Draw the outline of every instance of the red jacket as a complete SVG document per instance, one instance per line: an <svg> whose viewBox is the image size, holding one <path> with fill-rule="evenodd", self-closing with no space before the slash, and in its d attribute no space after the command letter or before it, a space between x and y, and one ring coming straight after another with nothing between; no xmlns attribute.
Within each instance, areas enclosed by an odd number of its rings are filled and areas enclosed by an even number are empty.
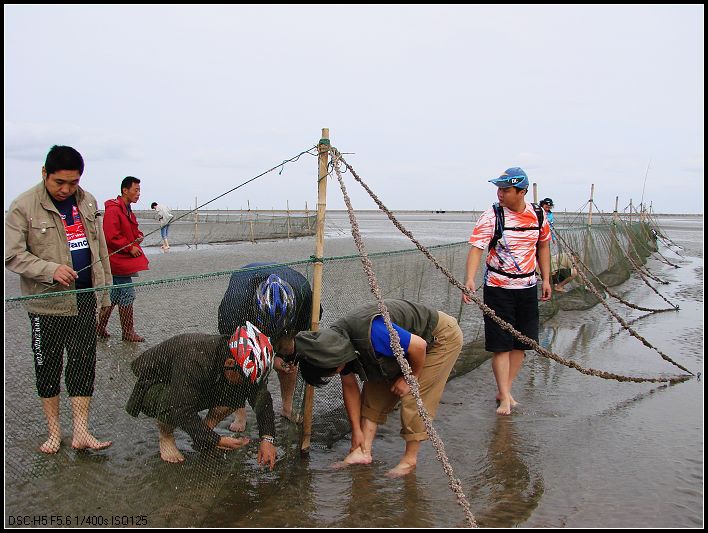
<svg viewBox="0 0 708 533"><path fill-rule="evenodd" d="M143 237L143 233L138 228L138 222L133 212L128 216L127 207L120 196L116 199L106 200L105 205L105 214L103 222L103 228L110 257L111 272L115 276L129 276L141 271L149 269L148 260L143 252L137 257L130 256L130 250L135 247L142 250L138 243L133 241L139 237ZM114 253L122 248L120 252Z"/></svg>

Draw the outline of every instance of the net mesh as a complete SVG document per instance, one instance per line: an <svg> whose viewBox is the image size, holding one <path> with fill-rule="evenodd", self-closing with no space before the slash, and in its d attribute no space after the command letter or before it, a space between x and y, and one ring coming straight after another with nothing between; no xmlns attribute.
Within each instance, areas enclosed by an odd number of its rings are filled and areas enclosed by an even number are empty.
<svg viewBox="0 0 708 533"><path fill-rule="evenodd" d="M197 246L201 244L246 241L254 241L268 239L293 238L315 234L316 214L307 212L275 212L271 213L254 211L203 211L197 212L174 210L168 232L170 245L180 245ZM141 246L159 246L161 242L160 224L156 220L155 212L135 211L140 228L146 236Z"/></svg>
<svg viewBox="0 0 708 533"><path fill-rule="evenodd" d="M136 329L148 339L146 343L121 342L120 318L116 312L107 325L111 338L96 341L95 388L91 402L89 428L95 437L114 441L108 451L99 453L71 453L72 406L66 397L65 375L61 377L61 406L62 448L56 456L36 452L48 433L37 398L31 329L26 306L50 302L56 295L5 299L6 388L5 393L5 457L6 509L15 514L30 514L41 505L43 514L78 517L95 514L96 525L130 525L109 523L99 509L105 508L115 515L133 515L150 500L150 525L198 526L219 511L213 504L228 495L231 484L239 484L244 505L259 501L299 475L297 469L280 467L298 454L301 426L276 415L279 457L276 471L257 474L257 445L232 452L194 452L190 438L178 429L175 434L177 446L188 459L178 467L159 460L156 422L144 415L133 418L124 409L136 381L130 364L143 350L181 333L217 333L217 311L233 271L208 274L132 284L136 294L134 309ZM409 299L443 311L458 319L466 341L451 377L467 373L486 360L482 314L475 305L462 305L460 293L416 250L370 254L384 297ZM649 225L637 223L558 229L564 240L608 286L619 285L632 274L631 260L641 264L656 247ZM371 300L370 290L357 255L324 259L321 328L344 316L353 307ZM315 393L312 446L330 446L348 433L349 426L342 401L340 382L336 379ZM540 305L543 320L563 310L590 308L598 302L576 279L567 286L567 291ZM439 261L459 278L463 278L469 244L457 243L429 248ZM62 342L94 343L90 334L65 324L45 333ZM277 378L273 373L268 384L277 414L283 405ZM306 260L287 264L312 282L312 261ZM295 416L301 415L304 386L299 378L293 400ZM257 422L249 407L246 434L257 439ZM216 428L219 433L228 436L229 417ZM102 291L80 291L84 297L101 299ZM65 501L56 495L70 489L74 497ZM554 254L564 252L555 241L552 246ZM61 297L77 298L73 293Z"/></svg>

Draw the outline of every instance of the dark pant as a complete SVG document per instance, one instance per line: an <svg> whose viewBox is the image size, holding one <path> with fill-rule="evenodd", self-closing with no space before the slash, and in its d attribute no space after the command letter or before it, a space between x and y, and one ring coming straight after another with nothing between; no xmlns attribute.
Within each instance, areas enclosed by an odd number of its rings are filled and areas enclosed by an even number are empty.
<svg viewBox="0 0 708 533"><path fill-rule="evenodd" d="M538 300L538 290L536 286L523 289L506 289L498 287L491 287L484 285L484 303L493 309L497 316L514 327L517 331L538 342L539 321ZM503 329L485 314L484 318L485 326L485 350L496 353L514 350L527 350L532 348L518 340L509 332Z"/></svg>
<svg viewBox="0 0 708 533"><path fill-rule="evenodd" d="M43 398L49 398L59 395L64 352L66 348L67 356L65 382L69 396L92 396L94 387L96 356L96 301L94 292L77 294L78 315L72 316L40 315L29 313L36 379L36 385L39 396Z"/></svg>

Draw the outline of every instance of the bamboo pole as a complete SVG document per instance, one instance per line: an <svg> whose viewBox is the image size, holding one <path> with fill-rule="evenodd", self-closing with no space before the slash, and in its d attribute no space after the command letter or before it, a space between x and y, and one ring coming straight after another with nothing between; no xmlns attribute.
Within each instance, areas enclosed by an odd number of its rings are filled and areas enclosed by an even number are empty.
<svg viewBox="0 0 708 533"><path fill-rule="evenodd" d="M289 240L291 237L291 230L290 217L289 202L290 201L286 200L286 204L287 222L287 236Z"/></svg>
<svg viewBox="0 0 708 533"><path fill-rule="evenodd" d="M247 200L248 214L249 223L250 229L251 242L255 242L253 226L253 222L251 214L250 204L250 200Z"/></svg>
<svg viewBox="0 0 708 533"><path fill-rule="evenodd" d="M330 142L328 128L322 128L322 137L318 145L318 196L316 230L316 243L315 260L313 268L313 280L311 320L311 330L318 330L320 321L320 310L324 246L324 236L325 222L327 174L328 159ZM312 412L314 400L314 388L307 384L305 392L303 419L303 432L301 446L301 455L309 454L312 431Z"/></svg>
<svg viewBox="0 0 708 533"><path fill-rule="evenodd" d="M198 249L198 214L197 207L198 205L197 196L195 196L195 211L194 215L195 225L195 249Z"/></svg>
<svg viewBox="0 0 708 533"><path fill-rule="evenodd" d="M591 184L591 191L589 204L588 227L586 231L584 246L583 261L587 264L589 264L588 261L589 252L591 236L592 214L592 211L594 195L594 184Z"/></svg>
<svg viewBox="0 0 708 533"><path fill-rule="evenodd" d="M616 235L618 219L619 213L618 215L619 198L620 197L616 196L614 212L613 213L613 222L611 226L610 231L612 236L610 248L610 253L608 253L608 257L607 270L609 271L612 266L612 260L615 255L612 250L616 247L617 239ZM618 252L621 254L621 251Z"/></svg>

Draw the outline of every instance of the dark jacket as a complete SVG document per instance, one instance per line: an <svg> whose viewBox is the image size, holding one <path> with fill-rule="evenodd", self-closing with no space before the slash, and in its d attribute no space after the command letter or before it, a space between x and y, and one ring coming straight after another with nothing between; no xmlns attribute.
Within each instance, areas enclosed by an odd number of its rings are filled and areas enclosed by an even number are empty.
<svg viewBox="0 0 708 533"><path fill-rule="evenodd" d="M377 303L371 303L357 308L342 318L334 322L330 328L315 332L309 331L299 333L296 337L296 351L314 365L326 368L334 368L346 363L348 369L354 371L364 380L392 382L402 374L396 358L376 356L371 341L371 330L373 319L380 314ZM423 338L431 346L434 339L432 333L438 322L438 312L426 306L400 299L386 299L385 302L392 322L409 332Z"/></svg>
<svg viewBox="0 0 708 533"><path fill-rule="evenodd" d="M308 280L300 273L289 267L272 263L252 263L240 268L249 270L236 271L231 275L228 287L220 304L218 312L218 327L219 333L226 335L232 334L236 328L248 321L255 325L265 334L272 337L278 332L271 330L268 323L264 323L263 316L257 312L256 295L257 287L273 273L292 286L295 297L295 308L290 312L291 319L287 325L288 332L295 333L310 328L311 320L312 292Z"/></svg>
<svg viewBox="0 0 708 533"><path fill-rule="evenodd" d="M138 243L133 241L144 235L139 229L137 220L134 213L128 214L127 206L120 196L118 198L105 201L105 212L103 227L110 258L111 271L114 276L129 276L141 271L148 270L148 260L144 253L134 258L129 251L135 247L142 249Z"/></svg>
<svg viewBox="0 0 708 533"><path fill-rule="evenodd" d="M195 448L214 448L218 443L219 435L207 426L198 413L203 410L219 406L226 406L236 409L244 406L247 399L256 413L260 435L275 435L275 420L271 396L267 388L267 379L258 386L253 385L244 377L238 385L228 382L224 375L224 363L230 356L227 336L190 333L175 336L143 352L130 366L138 379L126 408L129 414L137 417L142 408L143 399L151 386L158 383L170 384L170 423L185 430L193 440Z"/></svg>

